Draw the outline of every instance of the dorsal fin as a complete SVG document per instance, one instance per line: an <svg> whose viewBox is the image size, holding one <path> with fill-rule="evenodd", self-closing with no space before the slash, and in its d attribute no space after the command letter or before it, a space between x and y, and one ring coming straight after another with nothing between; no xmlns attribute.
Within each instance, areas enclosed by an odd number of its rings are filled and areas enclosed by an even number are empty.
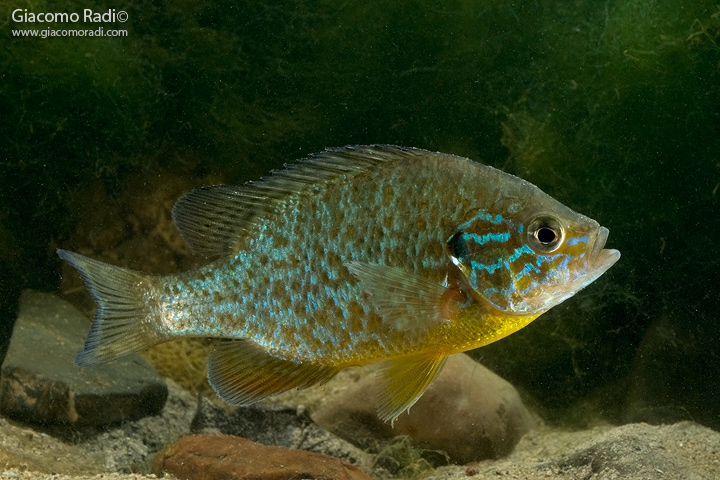
<svg viewBox="0 0 720 480"><path fill-rule="evenodd" d="M180 198L173 208L172 216L182 236L195 252L209 256L227 255L233 253L239 239L255 229L273 215L303 193L324 189L331 183L340 182L366 172L382 164L423 155L438 155L424 150L386 145L351 146L327 150L286 166L267 177L239 186L220 185L203 187L189 193Z"/></svg>

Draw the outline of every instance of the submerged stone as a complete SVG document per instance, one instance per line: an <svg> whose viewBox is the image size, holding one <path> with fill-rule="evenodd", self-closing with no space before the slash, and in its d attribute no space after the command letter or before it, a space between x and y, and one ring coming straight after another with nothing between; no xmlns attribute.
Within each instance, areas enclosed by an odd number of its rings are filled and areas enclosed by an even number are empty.
<svg viewBox="0 0 720 480"><path fill-rule="evenodd" d="M259 480L308 479L365 480L372 479L356 467L339 459L313 452L261 445L240 437L228 435L190 435L181 439L164 452L157 456L152 470L155 474L169 473L178 478L202 478L206 480L239 480L246 479Z"/></svg>
<svg viewBox="0 0 720 480"><path fill-rule="evenodd" d="M84 315L65 301L51 294L27 290L21 295L19 313L0 375L0 412L27 423L46 424L103 425L126 420L133 420L158 413L163 407L168 395L167 387L149 363L137 354L129 355L111 363L89 367L77 367L74 363L75 353L81 350L89 325Z"/></svg>
<svg viewBox="0 0 720 480"><path fill-rule="evenodd" d="M377 380L372 376L365 377L353 386L347 389L342 396L318 408L311 416L318 424L339 436L359 445L366 445L378 438L388 438L399 435L408 435L420 448L445 451L453 463L465 463L478 460L498 458L508 455L523 435L533 427L534 423L531 415L524 405L518 393L512 385L466 355L461 354L450 356L442 372L409 412L398 417L393 426L378 419L375 410Z"/></svg>
<svg viewBox="0 0 720 480"><path fill-rule="evenodd" d="M370 471L373 462L371 456L349 442L321 428L306 415L302 407L292 408L260 403L238 408L230 413L214 403L201 399L191 426L191 433L221 433L245 438L264 445L293 448L329 455L346 461L357 466L366 471Z"/></svg>

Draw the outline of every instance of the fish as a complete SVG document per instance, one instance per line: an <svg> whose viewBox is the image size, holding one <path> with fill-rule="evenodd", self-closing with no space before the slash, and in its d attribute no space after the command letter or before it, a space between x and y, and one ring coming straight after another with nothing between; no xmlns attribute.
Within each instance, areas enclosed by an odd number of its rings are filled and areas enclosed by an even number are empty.
<svg viewBox="0 0 720 480"><path fill-rule="evenodd" d="M604 248L609 231L595 221L568 208L523 179L463 157L388 144L327 149L242 186L219 185L202 187L183 195L172 209L173 221L194 252L210 257L206 266L172 275L156 276L118 267L66 250L58 250L59 257L77 269L98 306L83 348L74 361L81 366L100 364L159 343L189 336L215 339L208 357L208 381L219 397L231 405L246 405L285 391L325 383L342 369L380 362L377 413L382 420L392 422L415 403L439 373L449 355L481 347L508 336L596 280L621 257L617 250Z"/></svg>

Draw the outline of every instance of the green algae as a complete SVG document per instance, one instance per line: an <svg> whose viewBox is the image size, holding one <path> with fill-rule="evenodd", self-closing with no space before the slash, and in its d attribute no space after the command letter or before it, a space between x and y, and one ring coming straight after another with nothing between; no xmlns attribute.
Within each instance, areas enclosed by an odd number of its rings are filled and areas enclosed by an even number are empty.
<svg viewBox="0 0 720 480"><path fill-rule="evenodd" d="M447 453L422 449L415 445L408 436L398 436L385 442L377 441L367 449L375 456L374 467L381 469L391 474L393 478L413 479L420 478L425 474L439 465L435 465L428 459L440 458L444 461L439 464L448 464Z"/></svg>

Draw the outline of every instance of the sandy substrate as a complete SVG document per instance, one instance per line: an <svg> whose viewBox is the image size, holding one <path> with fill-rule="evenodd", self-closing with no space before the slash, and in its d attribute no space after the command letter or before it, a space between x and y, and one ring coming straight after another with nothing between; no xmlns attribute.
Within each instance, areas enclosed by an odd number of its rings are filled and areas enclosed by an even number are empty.
<svg viewBox="0 0 720 480"><path fill-rule="evenodd" d="M720 433L690 422L683 422L672 425L658 426L643 424L630 424L617 427L605 426L583 431L571 432L547 429L532 432L525 437L510 456L502 460L481 462L470 466L442 468L425 477L429 479L522 479L526 480L545 479L579 479L608 480L613 479L654 480L659 479L708 480L720 478Z"/></svg>
<svg viewBox="0 0 720 480"><path fill-rule="evenodd" d="M473 479L477 480L494 479L588 479L596 480L625 479L644 480L657 479L708 480L720 478L720 433L690 422L682 422L674 425L654 426L643 424L633 424L617 427L605 426L583 431L568 432L544 427L525 436L513 453L505 459L475 463L469 465L443 467L420 477L430 480ZM0 429L0 466L4 467L0 479L52 479L56 480L102 478L106 480L127 480L156 477L137 474L99 473L102 462L99 454L88 455L85 445L71 445L46 434L40 434L3 420Z"/></svg>
<svg viewBox="0 0 720 480"><path fill-rule="evenodd" d="M720 480L720 433L691 422L681 422L673 425L656 426L645 424L609 425L578 431L567 431L541 426L524 436L513 452L504 459L479 462L461 466L450 466L420 473L415 479L438 480L470 479L479 480L517 479L602 480L620 479L643 480ZM190 433L190 425L196 411L199 399L168 380L170 396L160 416L148 417L101 432L54 431L50 429L43 431L0 417L0 480L49 479L55 480L101 478L105 480L126 480L156 477L141 474L149 471L155 453L182 436ZM316 406L320 398L325 400L340 393L366 372L351 371L338 376L338 380L316 390L302 391L280 397L286 404ZM379 469L366 472L382 480L388 479L388 471Z"/></svg>

